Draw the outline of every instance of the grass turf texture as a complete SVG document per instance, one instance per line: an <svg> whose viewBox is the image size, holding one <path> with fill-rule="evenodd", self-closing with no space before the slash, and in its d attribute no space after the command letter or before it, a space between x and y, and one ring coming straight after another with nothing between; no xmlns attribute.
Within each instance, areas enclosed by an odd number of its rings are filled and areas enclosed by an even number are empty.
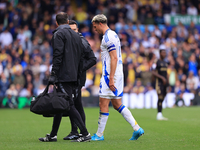
<svg viewBox="0 0 200 150"><path fill-rule="evenodd" d="M141 150L145 149L152 150L156 149L171 150L187 150L200 149L200 107L187 107L182 108L164 109L164 116L170 119L167 121L156 121L156 109L135 109L131 110L132 113L141 127L145 130L145 134L136 141L129 141L132 135L132 128L123 118L119 113L112 108L110 108L110 115L106 127L104 136L106 140L102 141L94 141L82 143L75 143L68 141L64 141L62 138L69 134L71 128L68 117L63 117L58 134L58 142L41 142L37 139L40 137L44 137L46 133L50 132L52 124L52 118L46 118L32 113L27 109L18 110L16 109L0 109L0 149L3 150L61 150L66 149L71 150L82 149L99 149L106 150L104 149L114 150L123 149L125 150L130 149ZM97 127L99 108L85 108L86 116L86 123L88 130L91 134L91 135L97 131Z"/></svg>

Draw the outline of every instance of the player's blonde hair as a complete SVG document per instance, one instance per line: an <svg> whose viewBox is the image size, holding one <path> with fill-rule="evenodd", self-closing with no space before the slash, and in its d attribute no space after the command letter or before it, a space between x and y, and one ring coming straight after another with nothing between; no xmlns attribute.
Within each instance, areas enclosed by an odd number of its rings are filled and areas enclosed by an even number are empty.
<svg viewBox="0 0 200 150"><path fill-rule="evenodd" d="M94 16L92 20L92 22L99 23L105 23L103 24L107 23L107 17L106 16L102 14L97 14L99 15Z"/></svg>

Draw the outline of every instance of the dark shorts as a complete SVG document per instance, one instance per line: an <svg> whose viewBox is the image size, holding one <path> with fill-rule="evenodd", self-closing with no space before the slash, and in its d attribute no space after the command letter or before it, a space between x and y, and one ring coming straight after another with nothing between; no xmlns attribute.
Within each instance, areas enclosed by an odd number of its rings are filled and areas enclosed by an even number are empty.
<svg viewBox="0 0 200 150"><path fill-rule="evenodd" d="M156 89L158 96L159 99L164 99L167 93L167 86L162 84L163 83L159 83L156 85Z"/></svg>

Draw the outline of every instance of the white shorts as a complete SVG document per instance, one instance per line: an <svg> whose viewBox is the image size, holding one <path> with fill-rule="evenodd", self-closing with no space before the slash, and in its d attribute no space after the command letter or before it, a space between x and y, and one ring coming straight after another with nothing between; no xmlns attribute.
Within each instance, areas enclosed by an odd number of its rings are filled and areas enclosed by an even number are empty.
<svg viewBox="0 0 200 150"><path fill-rule="evenodd" d="M110 90L109 85L109 76L102 76L100 81L100 85L99 96L103 98L112 99L118 99L122 97L123 95L124 79L124 77L122 76L114 76L114 84L116 88L116 91L114 92Z"/></svg>
<svg viewBox="0 0 200 150"><path fill-rule="evenodd" d="M100 95L99 97L107 99L119 99L123 97L112 96L108 96Z"/></svg>

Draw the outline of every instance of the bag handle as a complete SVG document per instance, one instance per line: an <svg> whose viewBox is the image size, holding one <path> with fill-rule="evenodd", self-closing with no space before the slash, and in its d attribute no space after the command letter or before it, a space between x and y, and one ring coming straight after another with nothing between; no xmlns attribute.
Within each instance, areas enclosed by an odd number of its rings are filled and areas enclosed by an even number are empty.
<svg viewBox="0 0 200 150"><path fill-rule="evenodd" d="M49 81L45 89L41 95L44 95L48 93L49 85L50 87Z"/></svg>
<svg viewBox="0 0 200 150"><path fill-rule="evenodd" d="M64 86L60 83L58 83L59 86L62 92L65 93L66 96L70 96L68 94L63 87Z"/></svg>
<svg viewBox="0 0 200 150"><path fill-rule="evenodd" d="M42 96L48 93L49 87L51 85L48 81L48 83L45 89L41 94ZM53 83L54 89L53 91L56 91L56 88L54 84Z"/></svg>
<svg viewBox="0 0 200 150"><path fill-rule="evenodd" d="M70 96L68 94L63 87L64 86L60 83L58 83L59 86L62 92L67 96ZM48 93L48 91L50 84L48 83L45 89L41 95L44 95ZM53 84L54 88L53 92L56 93L56 89L55 84L54 86Z"/></svg>

